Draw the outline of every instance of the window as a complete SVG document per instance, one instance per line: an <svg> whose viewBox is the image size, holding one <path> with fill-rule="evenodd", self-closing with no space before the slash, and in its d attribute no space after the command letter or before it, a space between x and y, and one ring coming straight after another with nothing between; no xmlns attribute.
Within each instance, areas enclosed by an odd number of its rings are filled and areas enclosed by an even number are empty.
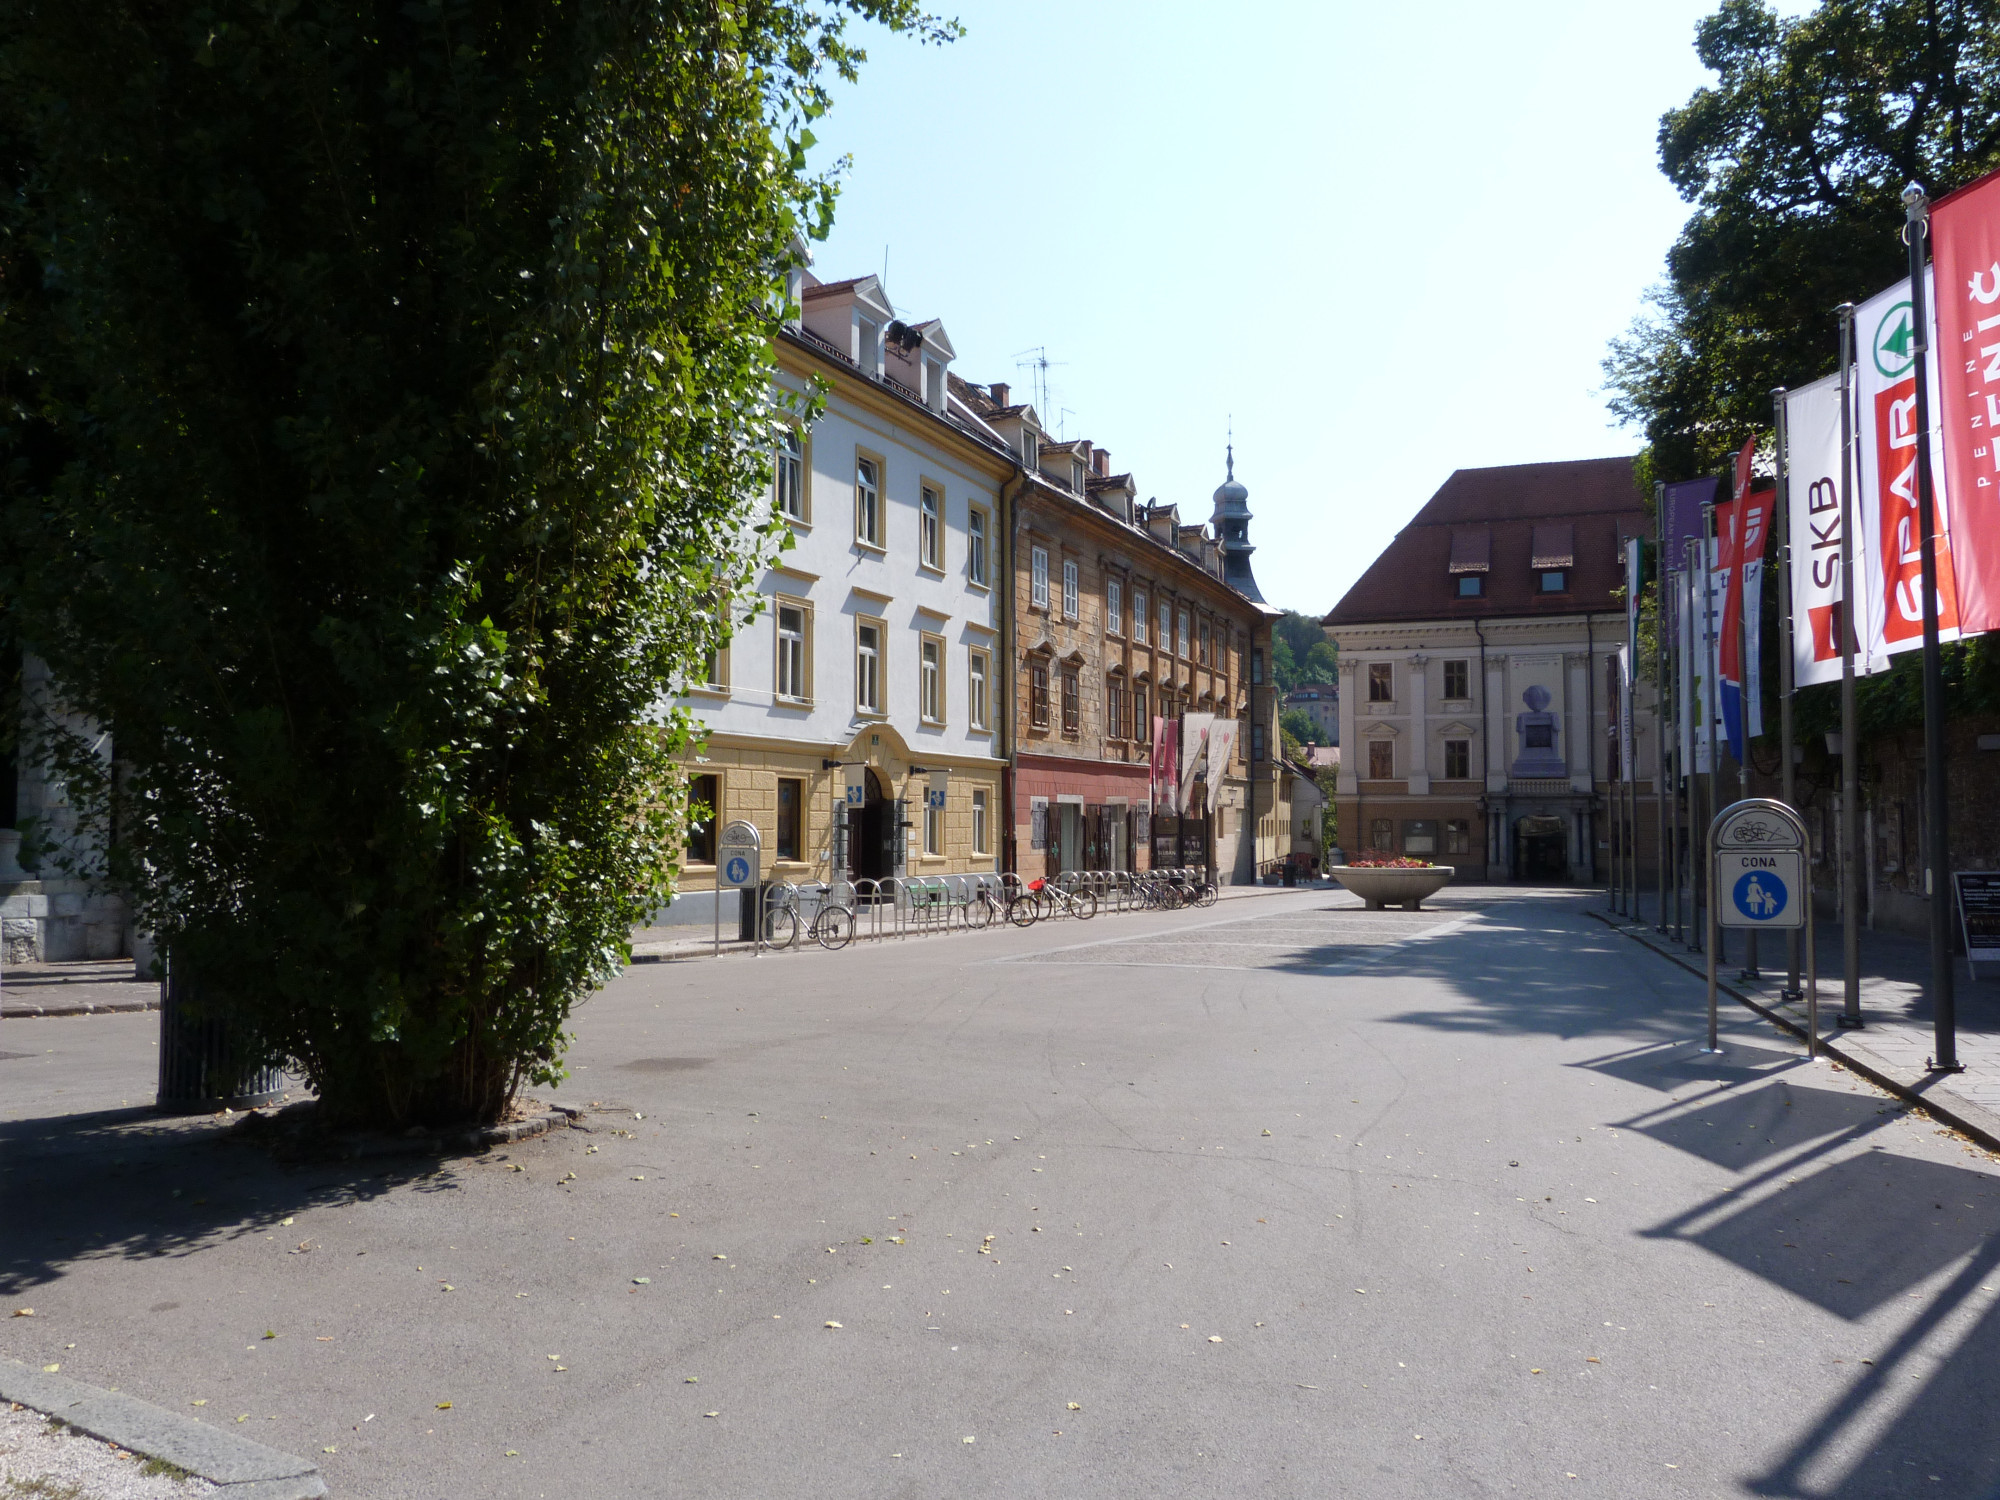
<svg viewBox="0 0 2000 1500"><path fill-rule="evenodd" d="M689 864L715 864L716 834L720 810L720 792L719 777L713 774L700 774L689 778L689 831L686 856Z"/></svg>
<svg viewBox="0 0 2000 1500"><path fill-rule="evenodd" d="M1085 465L1079 462L1072 461L1071 468L1071 486L1073 491L1079 495L1085 494L1087 482L1087 470Z"/></svg>
<svg viewBox="0 0 2000 1500"><path fill-rule="evenodd" d="M1021 439L1021 452L1023 464L1031 471L1039 469L1039 447L1037 435L1033 430L1024 426Z"/></svg>
<svg viewBox="0 0 2000 1500"><path fill-rule="evenodd" d="M1207 621L1203 621L1198 624L1197 645L1197 661L1204 666L1211 664L1211 628Z"/></svg>
<svg viewBox="0 0 2000 1500"><path fill-rule="evenodd" d="M704 655L703 684L710 689L719 691L727 689L727 648L719 645L709 649Z"/></svg>
<svg viewBox="0 0 2000 1500"><path fill-rule="evenodd" d="M776 858L783 860L801 860L802 831L803 781L793 778L779 778L777 784Z"/></svg>
<svg viewBox="0 0 2000 1500"><path fill-rule="evenodd" d="M1447 660L1443 665L1444 683L1443 696L1447 699L1465 700L1470 698L1469 687L1469 662L1465 660Z"/></svg>
<svg viewBox="0 0 2000 1500"><path fill-rule="evenodd" d="M1470 775L1470 741L1462 739L1449 739L1444 742L1444 778L1449 779L1468 779Z"/></svg>
<svg viewBox="0 0 2000 1500"><path fill-rule="evenodd" d="M1078 564L1073 560L1066 559L1063 564L1063 612L1066 619L1074 620L1079 617L1079 577Z"/></svg>
<svg viewBox="0 0 2000 1500"><path fill-rule="evenodd" d="M940 491L930 486L922 486L920 493L920 557L924 566L943 572L943 499Z"/></svg>
<svg viewBox="0 0 2000 1500"><path fill-rule="evenodd" d="M1251 681L1253 685L1262 685L1264 678L1264 654L1260 647L1251 651Z"/></svg>
<svg viewBox="0 0 2000 1500"><path fill-rule="evenodd" d="M856 467L856 535L858 540L868 545L878 547L882 546L880 472L877 462L871 458L858 457Z"/></svg>
<svg viewBox="0 0 2000 1500"><path fill-rule="evenodd" d="M1050 701L1047 663L1038 660L1030 664L1030 716L1032 728L1047 730L1050 724Z"/></svg>
<svg viewBox="0 0 2000 1500"><path fill-rule="evenodd" d="M1133 597L1132 620L1132 638L1135 643L1141 645L1147 644L1148 634L1147 597L1143 591L1135 591Z"/></svg>
<svg viewBox="0 0 2000 1500"><path fill-rule="evenodd" d="M1107 677L1106 692L1106 737L1113 739L1126 738L1124 724L1125 694L1122 680L1115 676Z"/></svg>
<svg viewBox="0 0 2000 1500"><path fill-rule="evenodd" d="M973 646L968 653L968 711L970 727L982 731L988 727L988 692L989 656L985 649Z"/></svg>
<svg viewBox="0 0 2000 1500"><path fill-rule="evenodd" d="M809 610L801 603L780 602L777 611L776 693L779 698L800 701L809 699L808 648Z"/></svg>
<svg viewBox="0 0 2000 1500"><path fill-rule="evenodd" d="M1539 575L1539 588L1542 593L1559 593L1567 590L1566 570L1544 570Z"/></svg>
<svg viewBox="0 0 2000 1500"><path fill-rule="evenodd" d="M1482 597L1484 580L1480 575L1467 574L1459 576L1457 580L1457 595L1462 598Z"/></svg>
<svg viewBox="0 0 2000 1500"><path fill-rule="evenodd" d="M926 723L941 724L944 719L944 690L942 666L944 643L940 637L923 635L920 646L920 713Z"/></svg>
<svg viewBox="0 0 2000 1500"><path fill-rule="evenodd" d="M930 805L927 798L924 813L924 855L935 857L944 855L945 829L945 810Z"/></svg>
<svg viewBox="0 0 2000 1500"><path fill-rule="evenodd" d="M1176 654L1183 659L1187 659L1189 655L1189 611L1185 608L1180 608L1177 613Z"/></svg>
<svg viewBox="0 0 2000 1500"><path fill-rule="evenodd" d="M1046 548L1036 546L1031 549L1031 606L1047 610L1050 601L1049 578L1049 555Z"/></svg>
<svg viewBox="0 0 2000 1500"><path fill-rule="evenodd" d="M1170 601L1162 600L1158 602L1157 617L1158 632L1157 645L1161 651L1172 651L1172 613Z"/></svg>
<svg viewBox="0 0 2000 1500"><path fill-rule="evenodd" d="M776 505L781 514L793 520L806 521L804 445L802 435L798 427L788 425L776 452L774 481Z"/></svg>
<svg viewBox="0 0 2000 1500"><path fill-rule="evenodd" d="M1147 689L1145 684L1139 683L1132 686L1132 739L1150 743L1151 735L1151 724L1147 712Z"/></svg>
<svg viewBox="0 0 2000 1500"><path fill-rule="evenodd" d="M1063 733L1067 736L1076 736L1080 731L1080 682L1078 670L1073 667L1064 667L1061 679Z"/></svg>
<svg viewBox="0 0 2000 1500"><path fill-rule="evenodd" d="M989 853L989 793L983 789L975 789L971 795L972 821L972 840L973 852L979 854Z"/></svg>
<svg viewBox="0 0 2000 1500"><path fill-rule="evenodd" d="M1393 823L1391 819L1378 818L1371 821L1370 845L1373 851L1387 853L1393 851Z"/></svg>
<svg viewBox="0 0 2000 1500"><path fill-rule="evenodd" d="M1251 743L1251 761L1262 761L1265 757L1265 727L1260 723L1252 724Z"/></svg>
<svg viewBox="0 0 2000 1500"><path fill-rule="evenodd" d="M972 584L984 587L988 580L987 545L988 537L988 518L985 509L974 507L969 511L967 541L967 578Z"/></svg>
<svg viewBox="0 0 2000 1500"><path fill-rule="evenodd" d="M1372 779L1381 780L1392 779L1394 775L1393 743L1385 738L1368 742L1368 776Z"/></svg>
<svg viewBox="0 0 2000 1500"><path fill-rule="evenodd" d="M882 674L882 655L885 627L880 620L858 620L856 626L856 709L862 714L879 714L882 710L881 688Z"/></svg>
<svg viewBox="0 0 2000 1500"><path fill-rule="evenodd" d="M1463 819L1447 819L1445 823L1445 853L1459 855L1470 855L1470 821Z"/></svg>
<svg viewBox="0 0 2000 1500"><path fill-rule="evenodd" d="M1106 633L1114 635L1120 634L1122 630L1122 582L1116 578L1110 578L1106 584Z"/></svg>
<svg viewBox="0 0 2000 1500"><path fill-rule="evenodd" d="M1368 701L1372 703L1390 703L1394 701L1393 682L1393 664L1385 662L1377 662L1368 665Z"/></svg>

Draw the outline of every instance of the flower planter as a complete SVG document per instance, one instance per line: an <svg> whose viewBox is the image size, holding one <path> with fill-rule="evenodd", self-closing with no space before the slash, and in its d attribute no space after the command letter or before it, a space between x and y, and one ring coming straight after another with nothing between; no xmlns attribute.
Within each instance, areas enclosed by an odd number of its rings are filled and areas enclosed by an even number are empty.
<svg viewBox="0 0 2000 1500"><path fill-rule="evenodd" d="M1454 867L1438 865L1418 868L1366 867L1351 866L1332 866L1329 873L1345 888L1363 899L1368 910L1380 910L1395 904L1409 911L1421 910L1421 902L1433 895L1450 881L1454 874Z"/></svg>

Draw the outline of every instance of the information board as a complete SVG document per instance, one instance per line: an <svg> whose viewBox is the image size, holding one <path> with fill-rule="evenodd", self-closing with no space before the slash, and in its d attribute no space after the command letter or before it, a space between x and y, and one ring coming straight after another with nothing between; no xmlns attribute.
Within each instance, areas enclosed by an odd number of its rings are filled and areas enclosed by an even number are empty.
<svg viewBox="0 0 2000 1500"><path fill-rule="evenodd" d="M1980 963L2000 964L2000 872L1955 871L1952 876L1961 922L1961 929L1969 965Z"/></svg>

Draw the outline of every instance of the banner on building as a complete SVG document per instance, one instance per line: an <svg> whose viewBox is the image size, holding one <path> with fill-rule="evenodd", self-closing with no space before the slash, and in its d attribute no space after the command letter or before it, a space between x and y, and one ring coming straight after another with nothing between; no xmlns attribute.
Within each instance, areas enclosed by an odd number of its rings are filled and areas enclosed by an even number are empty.
<svg viewBox="0 0 2000 1500"><path fill-rule="evenodd" d="M1209 767L1210 809L1216 806L1222 780L1228 774L1239 729L1239 721L1234 718L1216 715L1209 727L1207 757Z"/></svg>
<svg viewBox="0 0 2000 1500"><path fill-rule="evenodd" d="M1176 816L1178 812L1178 721L1172 718L1157 716L1153 717L1149 782L1149 799L1154 816Z"/></svg>
<svg viewBox="0 0 2000 1500"><path fill-rule="evenodd" d="M1880 572L1869 562L1871 536L1867 527L1856 525L1852 539L1856 603L1850 612L1843 603L1841 562L1842 532L1841 477L1843 454L1840 377L1837 373L1786 395L1786 412L1794 683L1802 687L1839 680L1841 672L1841 619L1862 623L1880 614L1868 604ZM1879 648L1871 655L1865 638L1855 634L1855 670L1859 673L1884 670L1890 664ZM1857 474L1849 469L1850 501L1858 517L1860 502ZM1851 411L1849 432L1858 433L1858 411Z"/></svg>
<svg viewBox="0 0 2000 1500"><path fill-rule="evenodd" d="M1916 463L1917 441L1915 371L1919 343L1906 284L1899 283L1862 305L1855 314L1858 372L1860 519L1874 553L1867 654L1901 652L1922 646L1923 599ZM1931 435L1935 501L1940 639L1948 641L1960 637L1951 512L1942 445L1935 426ZM1937 390L1935 318L1931 319L1927 365L1931 390Z"/></svg>
<svg viewBox="0 0 2000 1500"><path fill-rule="evenodd" d="M1953 496L1952 530L1961 628L1966 635L2000 628L2000 173L1991 174L1940 200L1930 214L1934 276L1933 307L1939 339L1941 381L1931 387L1934 419L1941 430L1944 464L1935 469L1941 492Z"/></svg>
<svg viewBox="0 0 2000 1500"><path fill-rule="evenodd" d="M1207 713L1188 713L1181 716L1180 767L1178 793L1178 808L1186 811L1194 806L1193 791L1195 781L1207 775L1209 733L1215 716Z"/></svg>

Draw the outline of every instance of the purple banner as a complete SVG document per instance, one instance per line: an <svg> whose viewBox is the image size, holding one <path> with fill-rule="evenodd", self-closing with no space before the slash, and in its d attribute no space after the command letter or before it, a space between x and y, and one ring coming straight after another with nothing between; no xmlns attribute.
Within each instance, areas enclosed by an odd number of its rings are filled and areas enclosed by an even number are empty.
<svg viewBox="0 0 2000 1500"><path fill-rule="evenodd" d="M1716 500L1720 482L1718 477L1710 477L1668 484L1663 489L1665 567L1670 571L1679 571L1684 565L1686 541L1701 539L1705 534L1702 507Z"/></svg>

